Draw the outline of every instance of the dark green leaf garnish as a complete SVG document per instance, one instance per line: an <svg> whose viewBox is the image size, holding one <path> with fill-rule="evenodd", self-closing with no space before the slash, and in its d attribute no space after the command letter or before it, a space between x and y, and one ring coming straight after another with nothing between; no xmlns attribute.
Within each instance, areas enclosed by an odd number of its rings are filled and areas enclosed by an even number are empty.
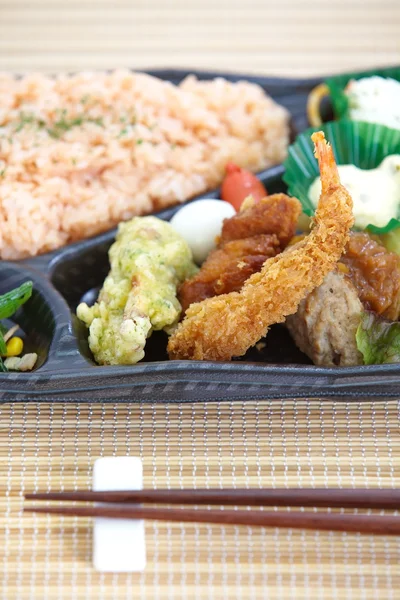
<svg viewBox="0 0 400 600"><path fill-rule="evenodd" d="M34 125L41 129L45 128L50 136L57 139L65 132L86 122L90 122L102 127L104 124L102 117L91 117L85 114L79 115L72 118L68 118L66 109L59 109L56 111L57 119L52 125L48 125L43 119L37 119L33 114L20 113L20 119L15 128L15 132L20 132L26 125Z"/></svg>
<svg viewBox="0 0 400 600"><path fill-rule="evenodd" d="M7 347L2 333L0 333L0 359L2 356L6 356L7 352Z"/></svg>
<svg viewBox="0 0 400 600"><path fill-rule="evenodd" d="M8 327L7 327L1 323L0 324L0 372L6 372L8 371L4 364L3 360L1 356L1 355L5 355L7 350L5 341L4 340L4 336L7 332L8 331Z"/></svg>
<svg viewBox="0 0 400 600"><path fill-rule="evenodd" d="M3 356L5 356L7 354L7 350L6 343L4 339L3 334L4 333L0 332L0 357Z"/></svg>
<svg viewBox="0 0 400 600"><path fill-rule="evenodd" d="M36 118L34 115L22 112L20 114L20 119L16 126L15 131L16 132L18 132L22 130L26 125L30 125L36 123Z"/></svg>

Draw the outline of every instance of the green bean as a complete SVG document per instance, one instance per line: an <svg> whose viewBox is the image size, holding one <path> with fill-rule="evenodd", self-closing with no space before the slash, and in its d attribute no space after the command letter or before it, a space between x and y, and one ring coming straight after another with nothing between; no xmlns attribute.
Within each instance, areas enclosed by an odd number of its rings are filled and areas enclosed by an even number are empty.
<svg viewBox="0 0 400 600"><path fill-rule="evenodd" d="M15 313L19 307L25 303L31 296L32 292L32 285L33 285L31 281L27 281L20 286L1 296L0 297L0 319L12 317L11 316Z"/></svg>

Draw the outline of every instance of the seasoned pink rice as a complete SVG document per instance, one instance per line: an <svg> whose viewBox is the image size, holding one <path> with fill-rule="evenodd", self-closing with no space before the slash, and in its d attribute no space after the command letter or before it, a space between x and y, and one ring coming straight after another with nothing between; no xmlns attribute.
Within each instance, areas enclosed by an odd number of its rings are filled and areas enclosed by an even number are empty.
<svg viewBox="0 0 400 600"><path fill-rule="evenodd" d="M233 84L221 78L206 83L189 76L179 87L149 76L125 71L117 71L110 74L85 72L72 76L63 75L53 78L39 74L28 75L18 80L7 74L0 74L0 258L17 259L49 251L75 240L94 235L136 215L148 213L180 202L218 186L223 178L225 163L232 161L255 172L281 162L286 156L289 137L289 115L256 85L243 82Z"/></svg>

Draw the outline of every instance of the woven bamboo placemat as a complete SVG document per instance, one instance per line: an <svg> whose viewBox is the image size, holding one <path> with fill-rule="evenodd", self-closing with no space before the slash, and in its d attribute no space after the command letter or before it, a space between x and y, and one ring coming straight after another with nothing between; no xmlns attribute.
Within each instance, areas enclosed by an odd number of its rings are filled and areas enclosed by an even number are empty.
<svg viewBox="0 0 400 600"><path fill-rule="evenodd" d="M87 68L114 68L118 66L141 68L174 66L191 69L217 69L250 73L302 76L315 75L400 63L399 27L400 23L400 4L398 0L110 0L0 0L0 68L19 72L34 69L53 71Z"/></svg>
<svg viewBox="0 0 400 600"><path fill-rule="evenodd" d="M91 527L88 521L22 517L22 493L36 489L89 488L94 459L102 455L133 455L142 457L146 486L255 486L266 485L399 486L399 419L397 402L353 405L328 402L247 403L170 406L51 404L4 405L0 407L0 546L2 550L1 596L3 600L48 599L242 599L397 599L400 591L400 542L395 538L186 525L146 524L148 568L142 575L100 575L91 570ZM17 72L32 70L56 71L123 66L137 68L174 66L282 75L305 76L400 63L400 4L398 0L283 0L275 2L264 0L71 0L0 0L0 68Z"/></svg>
<svg viewBox="0 0 400 600"><path fill-rule="evenodd" d="M2 599L107 599L116 598L259 599L308 599L331 598L396 600L400 589L400 542L397 538L209 526L146 523L146 534L148 567L143 574L118 575L98 574L91 569L91 524L85 520L22 516L22 494L37 489L90 488L93 460L102 455L136 455L143 459L145 486L154 487L209 486L341 486L392 487L400 485L399 456L400 438L397 402L352 405L330 402L285 402L232 403L185 405L142 405L16 404L0 406L0 546L2 550Z"/></svg>

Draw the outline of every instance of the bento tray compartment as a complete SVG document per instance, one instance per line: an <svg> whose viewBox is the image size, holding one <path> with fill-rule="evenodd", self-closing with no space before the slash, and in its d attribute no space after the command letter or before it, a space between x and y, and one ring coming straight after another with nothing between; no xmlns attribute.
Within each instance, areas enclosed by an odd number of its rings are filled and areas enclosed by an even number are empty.
<svg viewBox="0 0 400 600"><path fill-rule="evenodd" d="M58 258L50 266L50 275L52 284L67 302L74 316L78 305L81 301L91 305L96 301L100 289L109 270L109 262L108 251L114 240L114 232L109 232L101 237L77 245L59 254ZM250 349L246 355L237 360L245 362L254 362L274 364L311 364L310 360L297 348L286 328L278 325L272 328L267 338L255 347ZM168 356L166 348L168 339L164 332L154 332L146 344L146 353L142 363L168 361ZM85 359L95 364L94 359L88 345L88 329L73 316L73 328L78 340L78 346ZM286 187L281 178L281 168L275 168L261 173L260 178L273 193L286 191ZM159 217L168 221L177 208L158 213ZM218 197L218 192L210 192L207 197Z"/></svg>
<svg viewBox="0 0 400 600"><path fill-rule="evenodd" d="M1 262L0 267L0 294L3 294L29 280L33 280L33 289L32 296L28 302L18 309L11 319L6 321L11 325L15 323L21 327L18 333L24 340L24 353L35 352L39 356L33 372L17 372L1 373L0 384L2 390L8 378L16 378L20 377L25 380L40 370L45 371L50 364L52 371L57 363L59 367L64 366L67 354L72 361L77 360L79 364L83 361L78 350L77 342L70 328L71 321L68 307L64 301L41 274L34 270L16 263Z"/></svg>
<svg viewBox="0 0 400 600"><path fill-rule="evenodd" d="M114 230L45 255L17 263L0 263L0 293L31 278L34 282L34 297L15 316L27 335L27 350L39 352L37 369L30 373L0 373L0 402L19 400L47 401L51 400L97 402L178 402L296 398L330 398L359 401L374 398L386 399L400 395L400 365L345 368L322 368L314 366L295 346L283 325L273 326L262 349L252 348L244 358L227 363L167 360L165 334L156 331L146 346L146 361L130 366L99 366L95 364L87 342L87 330L75 317L76 306L83 299L93 301L109 269L107 252L115 237ZM293 127L299 132L307 128L306 105L308 94L321 79L296 80L198 72L199 79L211 79L219 75L234 81L244 79L258 83L275 99L291 111ZM283 168L278 166L259 174L270 194L286 190L282 180ZM177 83L189 74L185 71L157 71L149 73ZM168 221L179 207L175 207L157 214ZM201 197L218 198L220 192L214 191Z"/></svg>

